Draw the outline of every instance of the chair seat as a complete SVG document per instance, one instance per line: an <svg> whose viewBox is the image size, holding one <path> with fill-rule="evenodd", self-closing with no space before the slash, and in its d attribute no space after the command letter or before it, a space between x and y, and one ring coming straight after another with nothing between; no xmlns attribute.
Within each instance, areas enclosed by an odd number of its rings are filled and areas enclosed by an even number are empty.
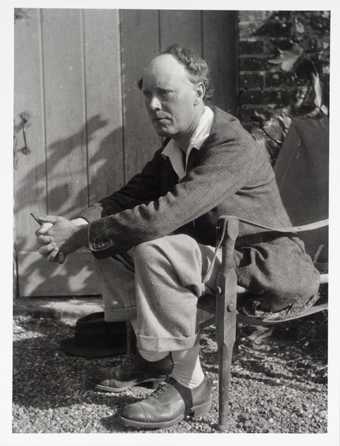
<svg viewBox="0 0 340 446"><path fill-rule="evenodd" d="M318 313L322 311L326 311L328 308L327 302L322 304L317 304L307 308L299 312L289 315L289 313L283 317L278 317L275 320L275 313L270 313L270 316L266 317L262 317L250 316L242 314L238 315L239 320L250 325L272 326L294 320L309 316Z"/></svg>
<svg viewBox="0 0 340 446"><path fill-rule="evenodd" d="M261 315L253 314L246 314L243 308L238 308L238 319L250 325L260 325L265 326L274 325L309 316L311 315L328 309L328 303L318 303L319 299L319 296L313 296L303 307L289 308L282 311L273 313L269 312L261 312ZM216 296L211 294L206 294L198 300L197 323L202 328L209 325L215 321L216 307ZM320 286L328 284L328 274L320 274ZM237 285L237 295L240 296L247 293L247 289Z"/></svg>

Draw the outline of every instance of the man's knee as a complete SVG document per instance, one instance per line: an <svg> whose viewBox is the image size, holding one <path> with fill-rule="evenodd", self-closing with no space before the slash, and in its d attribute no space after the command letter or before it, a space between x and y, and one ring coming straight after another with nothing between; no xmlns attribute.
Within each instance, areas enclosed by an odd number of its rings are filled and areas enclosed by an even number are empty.
<svg viewBox="0 0 340 446"><path fill-rule="evenodd" d="M151 262L161 258L165 256L170 259L172 253L176 254L183 252L187 250L191 251L198 248L197 242L189 236L184 234L177 234L175 235L170 235L162 237L145 242L138 245L134 248L134 257L135 261L142 261Z"/></svg>
<svg viewBox="0 0 340 446"><path fill-rule="evenodd" d="M134 247L133 253L134 261L137 262L151 262L155 260L155 258L161 251L159 240L160 239L155 239L157 240L153 240L145 242L144 242Z"/></svg>
<svg viewBox="0 0 340 446"><path fill-rule="evenodd" d="M148 241L141 243L134 248L134 255L135 261L141 260L149 262L156 256L163 254L165 245L171 244L171 238L175 236L165 236L159 238Z"/></svg>

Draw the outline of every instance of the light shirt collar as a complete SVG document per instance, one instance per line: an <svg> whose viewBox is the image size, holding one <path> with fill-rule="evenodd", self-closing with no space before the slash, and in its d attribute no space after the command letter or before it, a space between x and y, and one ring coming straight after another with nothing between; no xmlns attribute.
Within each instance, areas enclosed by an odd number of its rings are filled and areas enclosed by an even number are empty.
<svg viewBox="0 0 340 446"><path fill-rule="evenodd" d="M185 176L186 172L187 164L190 154L193 148L199 151L204 142L208 137L210 133L214 116L213 110L207 106L205 106L204 111L196 128L191 138L187 148L186 152L182 151L178 146L173 139L170 139L168 143L162 151L162 155L168 157L171 163L173 168L177 175L180 180Z"/></svg>

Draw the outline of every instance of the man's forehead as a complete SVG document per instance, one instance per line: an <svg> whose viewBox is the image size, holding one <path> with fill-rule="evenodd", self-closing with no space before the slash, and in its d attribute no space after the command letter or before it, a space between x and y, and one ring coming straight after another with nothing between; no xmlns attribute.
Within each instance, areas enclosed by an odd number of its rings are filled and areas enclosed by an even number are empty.
<svg viewBox="0 0 340 446"><path fill-rule="evenodd" d="M179 82L183 82L187 83L189 80L188 73L184 66L175 59L171 54L166 54L155 57L145 69L143 75L143 85L150 84L171 84Z"/></svg>

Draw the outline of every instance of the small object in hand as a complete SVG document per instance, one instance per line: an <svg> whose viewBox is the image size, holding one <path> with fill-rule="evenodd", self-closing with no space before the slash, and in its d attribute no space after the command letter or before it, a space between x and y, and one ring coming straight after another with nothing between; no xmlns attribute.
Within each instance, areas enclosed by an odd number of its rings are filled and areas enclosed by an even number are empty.
<svg viewBox="0 0 340 446"><path fill-rule="evenodd" d="M30 213L30 214L35 221L40 225L44 224L43 223L41 220L32 213Z"/></svg>

